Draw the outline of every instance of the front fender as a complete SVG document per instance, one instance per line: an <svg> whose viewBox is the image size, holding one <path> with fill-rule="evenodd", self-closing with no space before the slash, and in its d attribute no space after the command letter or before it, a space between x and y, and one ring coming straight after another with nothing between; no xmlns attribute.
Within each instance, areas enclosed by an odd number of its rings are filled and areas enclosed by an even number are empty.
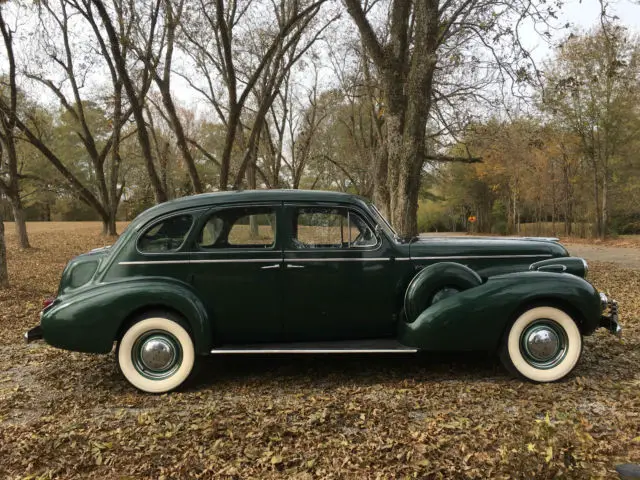
<svg viewBox="0 0 640 480"><path fill-rule="evenodd" d="M576 320L582 333L586 335L591 334L598 326L601 313L599 295L596 289L585 280L574 275L529 271L491 277L483 284L452 296L433 304L422 312L414 322L399 324L398 339L402 344L424 350L493 350L498 347L501 337L514 317L524 306L542 301L556 304L567 309Z"/></svg>
<svg viewBox="0 0 640 480"><path fill-rule="evenodd" d="M41 320L43 335L46 342L55 347L76 351L98 353L108 353L111 349L121 326L132 314L147 309L166 308L177 312L183 316L191 328L197 353L206 353L210 350L211 336L211 327L203 304L189 285L176 279L160 277L150 278L135 277L118 281L92 285L65 295L59 296L54 305L44 311Z"/></svg>

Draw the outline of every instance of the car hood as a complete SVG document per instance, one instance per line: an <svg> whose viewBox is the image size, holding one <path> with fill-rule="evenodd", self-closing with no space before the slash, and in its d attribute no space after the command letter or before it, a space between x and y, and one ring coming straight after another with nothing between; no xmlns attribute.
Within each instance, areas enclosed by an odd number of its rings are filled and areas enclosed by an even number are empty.
<svg viewBox="0 0 640 480"><path fill-rule="evenodd" d="M427 256L431 257L472 256L500 256L563 257L569 255L566 249L553 238L531 237L473 237L467 236L429 237L419 237L411 241L409 248L411 257Z"/></svg>

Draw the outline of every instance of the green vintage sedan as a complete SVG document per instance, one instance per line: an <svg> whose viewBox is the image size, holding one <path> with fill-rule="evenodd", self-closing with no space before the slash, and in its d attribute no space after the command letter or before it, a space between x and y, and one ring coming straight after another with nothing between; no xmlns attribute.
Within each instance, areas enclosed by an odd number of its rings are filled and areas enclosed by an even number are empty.
<svg viewBox="0 0 640 480"><path fill-rule="evenodd" d="M193 376L199 359L206 355L304 353L358 353L485 350L497 352L509 372L536 382L557 381L570 373L580 359L584 337L603 327L619 335L617 304L586 281L587 263L571 256L555 239L467 237L402 239L367 198L336 192L272 190L210 193L178 199L152 207L134 220L113 246L92 251L72 259L64 270L56 298L48 302L41 313L40 325L25 334L26 342L42 338L52 346L82 352L109 353L116 343L116 360L125 378L140 391L159 393L173 390Z"/></svg>

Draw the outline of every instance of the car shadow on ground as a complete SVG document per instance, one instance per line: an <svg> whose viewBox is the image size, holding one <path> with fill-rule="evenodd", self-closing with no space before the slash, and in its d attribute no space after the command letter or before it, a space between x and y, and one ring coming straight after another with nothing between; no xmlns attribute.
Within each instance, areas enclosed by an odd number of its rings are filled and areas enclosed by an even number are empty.
<svg viewBox="0 0 640 480"><path fill-rule="evenodd" d="M263 384L285 381L290 384L317 386L341 385L345 383L364 386L402 381L485 381L505 380L509 378L495 356L484 353L448 353L391 354L354 354L256 355L220 356L203 358L197 380L191 388L197 390L204 390L211 386L232 385L249 382Z"/></svg>

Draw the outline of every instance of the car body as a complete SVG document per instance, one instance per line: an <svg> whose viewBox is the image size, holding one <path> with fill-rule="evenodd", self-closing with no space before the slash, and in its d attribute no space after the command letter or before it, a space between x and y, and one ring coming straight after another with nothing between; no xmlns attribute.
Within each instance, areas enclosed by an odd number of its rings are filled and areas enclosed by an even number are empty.
<svg viewBox="0 0 640 480"><path fill-rule="evenodd" d="M109 353L117 342L118 362L129 382L147 392L163 392L177 387L192 375L198 357L213 354L293 352L297 353L389 352L485 350L498 351L509 369L534 381L551 381L564 377L576 364L582 350L582 338L602 326L619 334L617 305L585 280L587 266L585 260L574 258L555 239L527 238L453 237L400 239L378 210L365 198L345 193L290 190L259 190L210 193L181 198L152 207L135 218L113 246L95 250L72 259L63 272L57 297L42 311L40 325L25 334L28 342L41 337L52 346L82 352ZM522 323L523 330L514 339L512 329Z"/></svg>

